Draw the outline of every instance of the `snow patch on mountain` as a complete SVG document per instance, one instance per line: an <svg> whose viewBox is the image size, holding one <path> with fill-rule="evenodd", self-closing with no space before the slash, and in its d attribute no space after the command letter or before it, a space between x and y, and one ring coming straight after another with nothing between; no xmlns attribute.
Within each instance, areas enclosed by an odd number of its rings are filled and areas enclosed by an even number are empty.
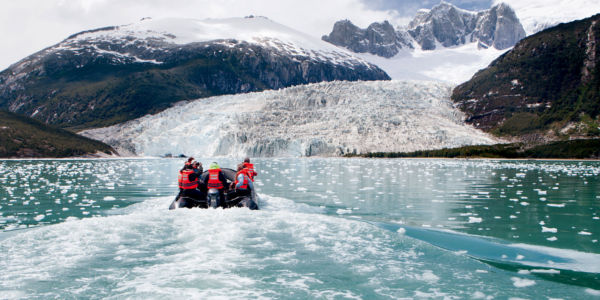
<svg viewBox="0 0 600 300"><path fill-rule="evenodd" d="M149 18L128 25L109 27L87 31L74 35L61 43L56 49L63 50L84 51L88 48L84 45L92 44L99 53L112 53L118 56L130 56L135 61L146 61L142 58L135 56L130 52L123 51L123 49L135 49L136 53L142 52L140 48L147 54L154 52L167 50L173 46L214 41L230 47L235 47L241 42L246 42L257 45L278 50L285 54L307 56L316 60L327 61L339 64L356 64L358 59L346 51L313 37L270 20L264 17L247 17L245 18L206 19L203 20L180 18L153 19ZM110 45L120 44L120 49L111 51ZM109 49L97 49L106 45Z"/></svg>
<svg viewBox="0 0 600 300"><path fill-rule="evenodd" d="M507 3L515 10L517 16L523 25L527 35L533 34L555 25L589 17L600 12L600 1L596 0L529 0L525 1L521 0L494 0L494 4Z"/></svg>
<svg viewBox="0 0 600 300"><path fill-rule="evenodd" d="M106 142L125 154L157 156L168 154L181 154L203 156L322 156L383 151L410 151L478 144L492 144L500 141L463 123L464 116L449 100L451 86L443 83L410 81L374 81L370 82L326 82L292 87L281 90L213 97L182 103L159 113L109 127L84 131L83 135Z"/></svg>

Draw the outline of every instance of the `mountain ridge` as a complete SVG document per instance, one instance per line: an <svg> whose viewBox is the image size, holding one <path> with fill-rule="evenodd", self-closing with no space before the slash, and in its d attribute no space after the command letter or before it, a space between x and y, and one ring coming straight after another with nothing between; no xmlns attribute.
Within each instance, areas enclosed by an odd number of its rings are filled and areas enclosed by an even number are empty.
<svg viewBox="0 0 600 300"><path fill-rule="evenodd" d="M344 20L336 22L331 33L322 37L323 40L348 49L357 53L369 53L388 58L395 56L402 49L411 49L434 50L440 47L451 47L476 42L483 48L493 47L500 50L510 48L519 40L525 37L525 32L515 13L508 5L501 3L483 11L473 12L461 9L449 3L443 1L429 10L419 10L407 27L395 29L387 20L381 23L374 22L365 29L361 29L348 20Z"/></svg>
<svg viewBox="0 0 600 300"><path fill-rule="evenodd" d="M452 99L462 111L466 113L468 122L481 129L503 135L526 136L531 134L541 136L542 139L556 139L575 136L592 137L600 135L600 61L600 13L587 19L566 23L544 30L522 40L510 51L499 57L486 68L475 74L472 79L458 86L453 90Z"/></svg>
<svg viewBox="0 0 600 300"><path fill-rule="evenodd" d="M0 110L0 157L7 158L42 157L61 157L84 156L102 156L115 155L116 151L111 147L101 142L94 140L60 129L52 127L30 118L2 110Z"/></svg>
<svg viewBox="0 0 600 300"><path fill-rule="evenodd" d="M0 73L0 107L64 127L77 128L99 127L126 121L150 113L155 113L178 101L220 95L279 88L305 83L336 80L386 80L390 77L379 68L342 50L262 17L199 20L174 18L157 20L145 20L129 25L104 27L74 34L59 44L49 47L18 62Z"/></svg>

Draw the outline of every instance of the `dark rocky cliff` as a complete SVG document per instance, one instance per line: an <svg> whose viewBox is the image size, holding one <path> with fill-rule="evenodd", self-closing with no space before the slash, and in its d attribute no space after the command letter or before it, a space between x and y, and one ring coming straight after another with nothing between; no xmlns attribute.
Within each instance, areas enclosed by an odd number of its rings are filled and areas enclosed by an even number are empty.
<svg viewBox="0 0 600 300"><path fill-rule="evenodd" d="M479 128L501 134L520 135L536 132L545 132L545 135L576 135L595 136L600 134L598 118L600 111L600 13L590 18L561 25L542 31L519 42L513 49L497 59L488 67L476 73L471 80L456 87L453 91L452 98L469 117L467 121Z"/></svg>

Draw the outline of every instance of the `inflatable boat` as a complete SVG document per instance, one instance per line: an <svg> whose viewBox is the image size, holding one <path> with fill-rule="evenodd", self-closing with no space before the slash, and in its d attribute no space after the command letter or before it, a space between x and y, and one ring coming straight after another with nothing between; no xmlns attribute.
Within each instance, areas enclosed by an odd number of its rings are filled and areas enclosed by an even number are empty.
<svg viewBox="0 0 600 300"><path fill-rule="evenodd" d="M196 207L201 208L216 208L220 207L224 208L239 207L246 207L251 210L255 210L259 209L258 202L258 198L253 188L248 195L240 196L228 200L228 193L223 193L225 199L221 199L218 189L208 189L206 198L199 200L184 196L178 195L169 207L169 211L178 208L192 208ZM220 169L227 179L226 185L229 186L230 183L235 181L236 170L227 168ZM209 171L205 171L202 175L203 178Z"/></svg>

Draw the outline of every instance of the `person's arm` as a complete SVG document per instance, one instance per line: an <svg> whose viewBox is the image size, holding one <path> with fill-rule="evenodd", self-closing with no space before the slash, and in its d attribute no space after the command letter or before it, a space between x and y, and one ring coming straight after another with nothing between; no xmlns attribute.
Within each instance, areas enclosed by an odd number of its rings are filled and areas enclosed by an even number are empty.
<svg viewBox="0 0 600 300"><path fill-rule="evenodd" d="M238 182L236 186L235 185L235 189L239 189L243 184L244 179L244 175L240 173L239 175L238 173L237 180Z"/></svg>

